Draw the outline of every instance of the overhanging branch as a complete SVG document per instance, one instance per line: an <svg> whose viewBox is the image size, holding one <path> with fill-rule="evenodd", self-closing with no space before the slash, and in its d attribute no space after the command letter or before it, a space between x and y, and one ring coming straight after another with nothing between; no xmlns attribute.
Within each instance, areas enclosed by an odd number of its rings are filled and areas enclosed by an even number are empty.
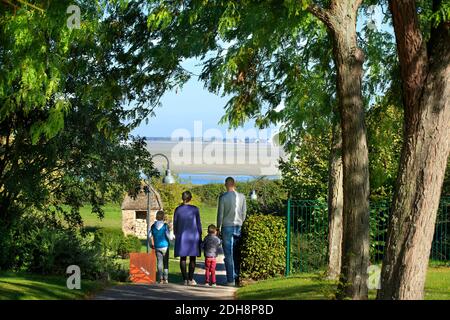
<svg viewBox="0 0 450 320"><path fill-rule="evenodd" d="M330 17L329 11L315 4L312 3L308 5L307 10L309 12L312 14L324 23L327 27L332 28L333 28L331 20L331 15Z"/></svg>

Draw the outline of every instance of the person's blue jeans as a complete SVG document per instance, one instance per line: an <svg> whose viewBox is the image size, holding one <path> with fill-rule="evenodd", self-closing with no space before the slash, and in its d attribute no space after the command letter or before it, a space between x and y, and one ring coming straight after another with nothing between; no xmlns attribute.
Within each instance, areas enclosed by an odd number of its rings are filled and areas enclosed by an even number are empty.
<svg viewBox="0 0 450 320"><path fill-rule="evenodd" d="M239 276L239 243L241 236L241 226L227 227L226 226L222 228L222 245L225 257L224 261L226 270L227 278L228 283L234 282Z"/></svg>

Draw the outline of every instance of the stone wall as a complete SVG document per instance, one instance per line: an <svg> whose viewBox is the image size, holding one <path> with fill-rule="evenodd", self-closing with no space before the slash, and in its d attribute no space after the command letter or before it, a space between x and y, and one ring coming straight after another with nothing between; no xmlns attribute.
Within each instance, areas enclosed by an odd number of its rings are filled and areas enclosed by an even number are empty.
<svg viewBox="0 0 450 320"><path fill-rule="evenodd" d="M138 238L143 239L145 239L147 236L146 229L147 231L147 224L146 220L142 219L136 219L135 226L135 234Z"/></svg>
<svg viewBox="0 0 450 320"><path fill-rule="evenodd" d="M125 235L134 235L141 239L147 239L147 231L146 233L147 228L146 219L136 219L136 210L122 210L122 230ZM155 220L156 210L150 210L150 227Z"/></svg>
<svg viewBox="0 0 450 320"><path fill-rule="evenodd" d="M135 235L135 211L133 210L122 210L122 229L124 234L127 235Z"/></svg>

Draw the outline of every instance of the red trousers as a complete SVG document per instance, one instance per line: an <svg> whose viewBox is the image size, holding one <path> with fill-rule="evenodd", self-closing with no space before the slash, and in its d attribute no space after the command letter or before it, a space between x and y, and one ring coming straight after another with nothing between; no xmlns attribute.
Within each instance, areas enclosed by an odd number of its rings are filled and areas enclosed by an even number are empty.
<svg viewBox="0 0 450 320"><path fill-rule="evenodd" d="M210 279L211 280L211 284L215 284L216 282L216 277L215 273L216 269L216 258L214 257L206 257L205 262L205 282L206 284L210 283Z"/></svg>

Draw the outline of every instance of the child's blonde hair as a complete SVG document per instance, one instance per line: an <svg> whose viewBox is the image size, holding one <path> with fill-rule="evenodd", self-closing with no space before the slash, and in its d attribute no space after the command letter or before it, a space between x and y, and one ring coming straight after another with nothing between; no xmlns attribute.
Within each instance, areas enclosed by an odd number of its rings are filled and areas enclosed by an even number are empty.
<svg viewBox="0 0 450 320"><path fill-rule="evenodd" d="M156 213L156 220L159 221L164 221L166 217L165 213L163 212L165 211L159 210Z"/></svg>

